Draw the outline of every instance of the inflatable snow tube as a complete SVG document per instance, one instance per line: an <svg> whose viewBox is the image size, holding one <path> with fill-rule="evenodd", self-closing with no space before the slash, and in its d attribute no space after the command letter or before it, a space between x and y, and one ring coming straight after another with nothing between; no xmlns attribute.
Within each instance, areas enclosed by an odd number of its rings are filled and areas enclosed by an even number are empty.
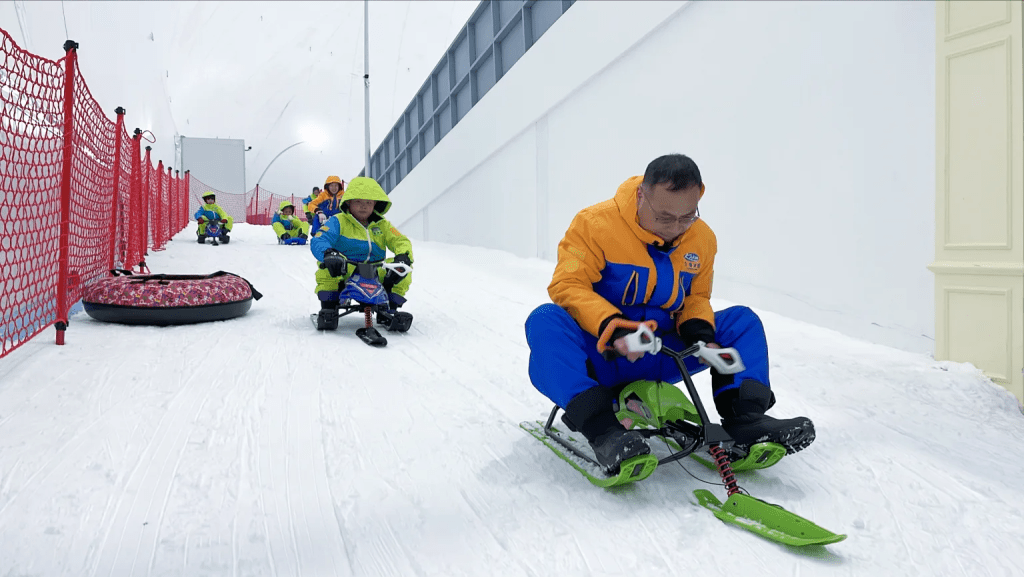
<svg viewBox="0 0 1024 577"><path fill-rule="evenodd" d="M241 316L248 312L254 299L259 300L262 296L247 280L234 274L221 271L208 275L135 275L127 271L111 271L113 276L101 279L89 284L83 292L83 307L89 316L100 321L133 325L167 326L225 320Z"/></svg>

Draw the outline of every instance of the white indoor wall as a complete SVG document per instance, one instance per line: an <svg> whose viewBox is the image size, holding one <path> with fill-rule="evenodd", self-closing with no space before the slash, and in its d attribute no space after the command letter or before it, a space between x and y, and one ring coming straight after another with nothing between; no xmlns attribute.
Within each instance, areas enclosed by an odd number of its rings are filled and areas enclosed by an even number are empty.
<svg viewBox="0 0 1024 577"><path fill-rule="evenodd" d="M537 253L536 184L536 161L535 130L531 127L507 144L500 155L493 156L453 187L433 201L416 222L421 227L417 230L402 231L407 234L419 234L440 242L488 247L508 251L521 256L533 256ZM486 199L482 208L481 198Z"/></svg>
<svg viewBox="0 0 1024 577"><path fill-rule="evenodd" d="M826 326L858 337L914 351L932 352L934 331L932 277L926 266L934 256L934 4L929 2L771 2L631 3L577 2L393 192L392 219L428 239L484 246L550 259L572 216L583 207L610 197L623 179L642 172L649 161L662 153L682 152L694 157L708 186L701 213L718 234L720 251L716 266L716 295ZM454 200L473 207L474 219L487 226L464 227L464 211L442 209ZM509 210L509 181L524 183L512 193L528 210ZM514 234L536 230L535 244ZM517 166L523 175L509 175Z"/></svg>

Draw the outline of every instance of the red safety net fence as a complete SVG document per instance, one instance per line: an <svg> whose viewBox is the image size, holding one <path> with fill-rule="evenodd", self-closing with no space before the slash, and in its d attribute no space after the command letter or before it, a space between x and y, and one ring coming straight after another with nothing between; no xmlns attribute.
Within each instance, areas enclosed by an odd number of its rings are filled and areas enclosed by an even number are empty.
<svg viewBox="0 0 1024 577"><path fill-rule="evenodd" d="M257 185L253 189L241 194L224 192L211 187L194 177L189 177L189 218L194 219L194 213L202 203L202 195L209 191L215 193L217 203L228 215L232 216L236 223L240 222L259 225L270 225L274 214L278 209L282 201L290 201L295 207L295 216L302 220L306 220L302 203L302 197L279 195Z"/></svg>
<svg viewBox="0 0 1024 577"><path fill-rule="evenodd" d="M235 223L248 222L246 218L245 194L230 193L219 190L204 183L197 178L190 176L188 183L189 187L188 194L188 218L195 220L195 213L203 202L202 195L208 192L213 192L216 196L216 202L228 215L232 217Z"/></svg>
<svg viewBox="0 0 1024 577"><path fill-rule="evenodd" d="M185 209L187 184L159 166L153 169L148 145L143 160L141 148L143 132L137 128L130 136L124 126L125 109L115 109L116 120L109 119L93 96L77 64L77 42L65 42L66 56L54 62L21 49L6 31L0 29L0 272L0 358L52 325L57 326L57 343L62 345L71 307L80 300L84 286L115 268L144 268L147 249L158 249L187 224Z"/></svg>
<svg viewBox="0 0 1024 577"><path fill-rule="evenodd" d="M295 207L294 215L301 220L306 221L305 210L302 201L302 197L278 195L258 186L246 195L250 195L247 205L247 218L249 223L267 225L271 224L274 213L278 211L281 202L286 200L292 203Z"/></svg>

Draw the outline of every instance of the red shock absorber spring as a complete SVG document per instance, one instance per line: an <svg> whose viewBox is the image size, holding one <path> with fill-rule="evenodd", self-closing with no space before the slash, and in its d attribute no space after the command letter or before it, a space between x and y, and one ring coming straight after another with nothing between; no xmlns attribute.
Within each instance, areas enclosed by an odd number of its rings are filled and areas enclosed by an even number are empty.
<svg viewBox="0 0 1024 577"><path fill-rule="evenodd" d="M365 328L372 328L373 324L372 315L372 307L368 306L364 307Z"/></svg>
<svg viewBox="0 0 1024 577"><path fill-rule="evenodd" d="M731 464L725 452L720 445L714 445L709 448L710 454L714 457L716 466L722 478L724 484L727 490L727 495L732 496L740 491L733 472L731 468Z"/></svg>

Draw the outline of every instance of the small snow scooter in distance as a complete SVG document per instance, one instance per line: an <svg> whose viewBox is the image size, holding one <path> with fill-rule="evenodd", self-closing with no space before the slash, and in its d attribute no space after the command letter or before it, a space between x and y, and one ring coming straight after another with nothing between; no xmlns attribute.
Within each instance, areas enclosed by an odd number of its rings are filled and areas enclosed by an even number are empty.
<svg viewBox="0 0 1024 577"><path fill-rule="evenodd" d="M201 225L204 221L206 225L204 234L204 238L200 239L200 243L205 243L205 238L210 238L212 241L212 246L219 246L220 242L218 240L221 236L222 222L217 219L208 219L200 218L197 222ZM227 242L225 239L225 245Z"/></svg>
<svg viewBox="0 0 1024 577"><path fill-rule="evenodd" d="M661 458L652 453L625 460L616 472L607 470L595 459L588 443L581 435L562 432L552 425L560 409L555 405L546 421L524 421L519 425L599 487L612 487L646 479L660 465L692 456L720 473L728 498L723 504L708 490L693 491L699 504L710 510L721 520L758 534L772 541L794 546L831 544L844 540L847 536L834 533L780 507L741 493L733 471L765 468L778 462L786 453L786 449L777 443L760 443L752 446L735 461L734 441L720 424L711 423L684 362L687 357L696 356L723 374L735 374L745 369L737 349L712 349L699 342L681 351L670 350L655 333L656 327L653 321L635 322L634 332L625 337L630 352L667 355L676 361L689 397L675 385L651 381L636 381L623 386L614 406L618 420L628 428L638 430L647 438L659 437L672 453ZM700 458L697 453L710 455L711 462Z"/></svg>

